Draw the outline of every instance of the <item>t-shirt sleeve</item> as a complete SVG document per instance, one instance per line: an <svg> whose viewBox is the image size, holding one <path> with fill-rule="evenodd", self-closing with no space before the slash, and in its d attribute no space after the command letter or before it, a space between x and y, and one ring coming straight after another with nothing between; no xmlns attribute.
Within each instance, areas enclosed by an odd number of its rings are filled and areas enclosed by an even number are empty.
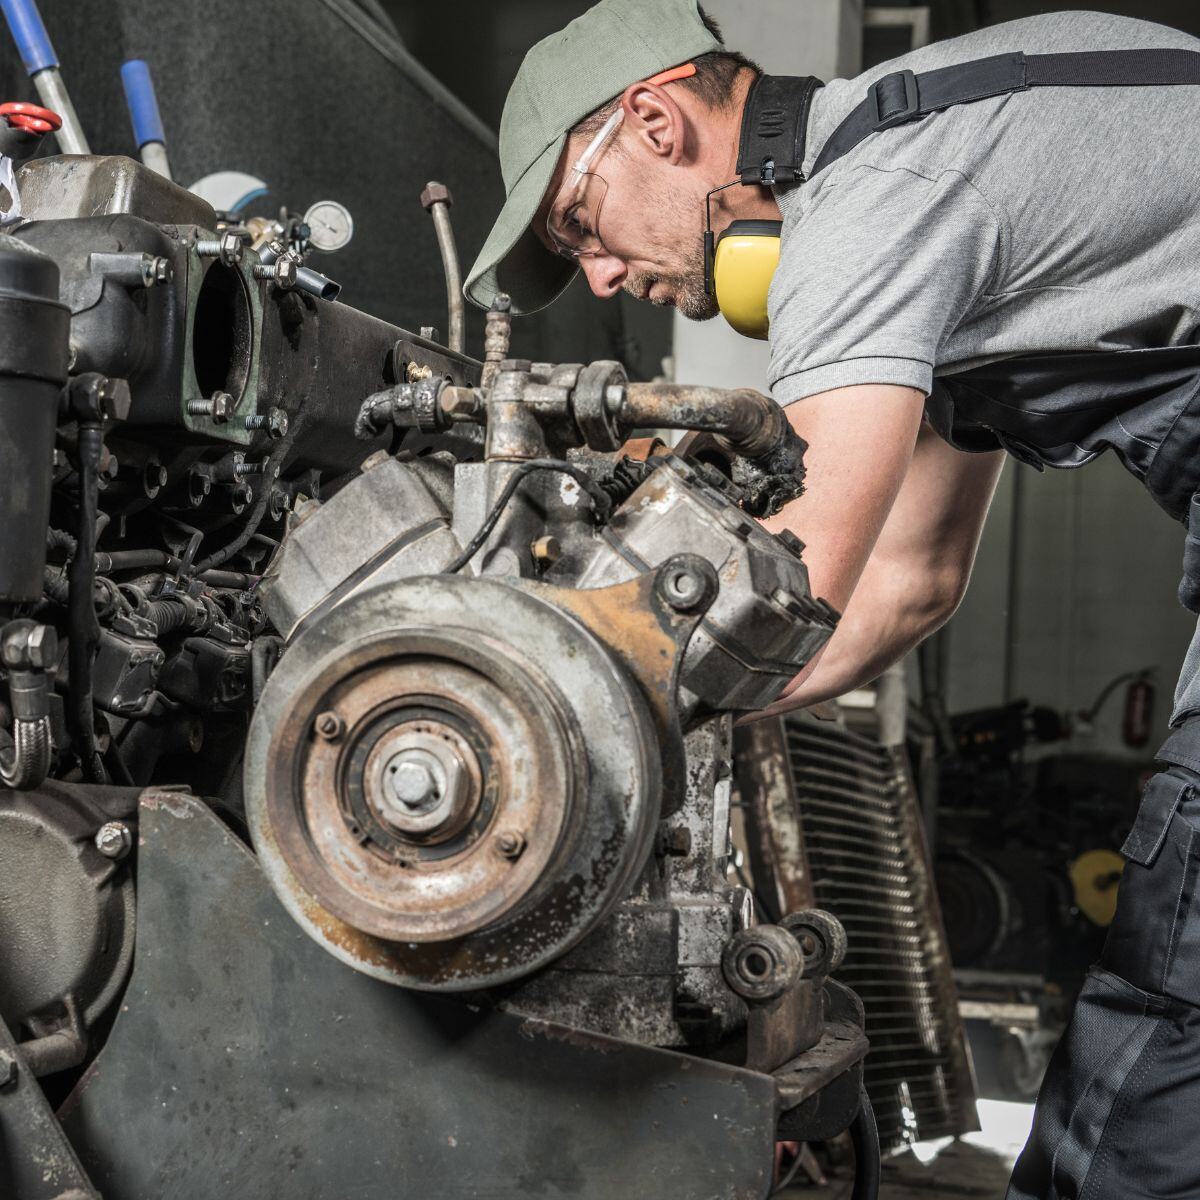
<svg viewBox="0 0 1200 1200"><path fill-rule="evenodd" d="M897 384L930 392L939 350L992 278L1000 243L1000 223L992 207L964 176L951 170L933 179L909 170L859 166L822 186L810 202L798 196L796 210L785 214L781 258L769 294L772 394L785 405L827 389L864 383Z"/></svg>

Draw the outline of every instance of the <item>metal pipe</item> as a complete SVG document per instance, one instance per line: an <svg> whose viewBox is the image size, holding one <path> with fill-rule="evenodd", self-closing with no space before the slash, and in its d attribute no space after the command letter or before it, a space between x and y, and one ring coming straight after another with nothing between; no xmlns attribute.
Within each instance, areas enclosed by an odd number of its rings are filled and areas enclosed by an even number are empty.
<svg viewBox="0 0 1200 1200"><path fill-rule="evenodd" d="M461 273L449 212L452 201L448 188L436 181L429 181L421 195L422 204L432 215L446 281L448 312L448 347L458 353L463 353L465 345L465 311Z"/></svg>
<svg viewBox="0 0 1200 1200"><path fill-rule="evenodd" d="M149 168L167 179L172 179L165 143L165 133L148 64L144 60L134 59L125 62L121 68L121 77L134 135L143 163Z"/></svg>
<svg viewBox="0 0 1200 1200"><path fill-rule="evenodd" d="M804 473L803 456L808 444L795 432L782 409L771 398L749 389L727 390L676 384L637 383L608 386L604 395L604 409L622 438L641 428L671 428L715 434L733 456L731 467L734 481L742 490L742 508L759 518L771 516L802 493Z"/></svg>
<svg viewBox="0 0 1200 1200"><path fill-rule="evenodd" d="M60 73L58 60L34 0L0 0L0 4L26 69L43 105L58 114L63 124L56 134L60 149L64 154L90 154L90 149Z"/></svg>
<svg viewBox="0 0 1200 1200"><path fill-rule="evenodd" d="M497 293L485 319L484 363L481 379L481 387L487 390L491 386L501 362L508 358L511 334L511 299L507 293Z"/></svg>
<svg viewBox="0 0 1200 1200"><path fill-rule="evenodd" d="M786 433L790 428L782 409L765 395L749 389L724 389L680 384L632 383L614 390L606 405L626 436L638 428L667 428L706 432L721 436L735 453L751 458L763 457L787 440Z"/></svg>

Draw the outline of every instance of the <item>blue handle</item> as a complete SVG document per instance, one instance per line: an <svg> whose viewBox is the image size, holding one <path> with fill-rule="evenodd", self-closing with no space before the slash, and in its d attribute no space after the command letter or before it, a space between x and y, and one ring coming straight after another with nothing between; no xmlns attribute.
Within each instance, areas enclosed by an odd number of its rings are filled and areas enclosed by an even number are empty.
<svg viewBox="0 0 1200 1200"><path fill-rule="evenodd" d="M165 144L165 135L149 68L144 60L128 60L121 66L121 76L134 134L139 149L148 142L156 141Z"/></svg>
<svg viewBox="0 0 1200 1200"><path fill-rule="evenodd" d="M59 67L58 60L34 0L0 0L0 4L26 69L31 76L45 69Z"/></svg>

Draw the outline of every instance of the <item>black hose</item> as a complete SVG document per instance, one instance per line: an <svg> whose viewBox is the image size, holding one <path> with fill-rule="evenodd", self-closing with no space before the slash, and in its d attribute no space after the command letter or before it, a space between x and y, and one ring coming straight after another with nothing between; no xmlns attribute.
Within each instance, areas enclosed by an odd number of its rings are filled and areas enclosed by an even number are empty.
<svg viewBox="0 0 1200 1200"><path fill-rule="evenodd" d="M191 615L181 600L164 600L151 601L145 606L140 615L147 617L155 623L160 637L186 626Z"/></svg>
<svg viewBox="0 0 1200 1200"><path fill-rule="evenodd" d="M877 1200L881 1181L881 1157L877 1123L865 1086L860 1088L860 1105L858 1113L848 1129L855 1154L855 1178L850 1200Z"/></svg>
<svg viewBox="0 0 1200 1200"><path fill-rule="evenodd" d="M611 509L611 499L601 486L582 469L564 460L554 459L535 459L521 463L513 472L476 533L457 558L443 569L443 573L450 574L456 573L472 559L490 535L517 489L527 476L537 471L547 470L560 472L576 480L582 489L588 493L599 516L606 516Z"/></svg>
<svg viewBox="0 0 1200 1200"><path fill-rule="evenodd" d="M77 547L68 567L68 656L69 688L68 725L86 781L93 783L107 782L102 761L96 749L93 703L93 666L99 643L100 630L94 603L95 544L97 521L99 470L103 445L100 426L81 423L78 432L79 485Z"/></svg>

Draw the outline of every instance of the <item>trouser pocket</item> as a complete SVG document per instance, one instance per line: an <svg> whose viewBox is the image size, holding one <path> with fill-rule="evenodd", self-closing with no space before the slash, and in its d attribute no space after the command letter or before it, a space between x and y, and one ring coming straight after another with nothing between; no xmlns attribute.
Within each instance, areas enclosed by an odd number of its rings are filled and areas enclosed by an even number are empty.
<svg viewBox="0 0 1200 1200"><path fill-rule="evenodd" d="M1051 1060L1039 1097L1030 1139L1015 1167L1008 1200L1160 1200L1200 1196L1200 983L1200 912L1195 911L1200 873L1200 835L1193 826L1199 810L1200 775L1174 761L1149 781L1133 828L1122 850L1127 862L1119 887L1117 909L1100 963L1090 971L1068 1027Z"/></svg>

